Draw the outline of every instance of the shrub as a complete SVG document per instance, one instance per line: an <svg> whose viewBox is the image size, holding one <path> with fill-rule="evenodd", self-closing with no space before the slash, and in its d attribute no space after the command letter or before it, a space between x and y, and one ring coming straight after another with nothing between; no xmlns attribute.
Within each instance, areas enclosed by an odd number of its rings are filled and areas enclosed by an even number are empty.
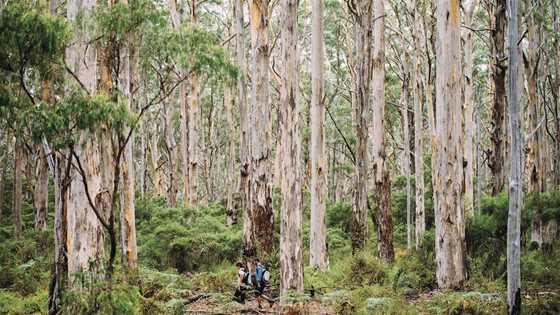
<svg viewBox="0 0 560 315"><path fill-rule="evenodd" d="M349 285L354 285L358 286L378 284L383 284L387 277L388 269L386 265L377 258L365 251L362 251L351 258L345 274L345 282Z"/></svg>

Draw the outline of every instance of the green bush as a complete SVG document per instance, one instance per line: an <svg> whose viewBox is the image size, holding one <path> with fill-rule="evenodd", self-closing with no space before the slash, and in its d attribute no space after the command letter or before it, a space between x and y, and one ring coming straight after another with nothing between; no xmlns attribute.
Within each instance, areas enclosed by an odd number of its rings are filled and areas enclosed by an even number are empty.
<svg viewBox="0 0 560 315"><path fill-rule="evenodd" d="M379 284L383 284L387 277L388 271L388 267L376 257L365 251L362 251L351 258L345 273L345 284L352 286L358 286Z"/></svg>
<svg viewBox="0 0 560 315"><path fill-rule="evenodd" d="M347 233L351 233L352 215L352 205L348 203L343 202L339 202L334 204L327 207L326 222L327 220L327 227L338 228Z"/></svg>
<svg viewBox="0 0 560 315"><path fill-rule="evenodd" d="M139 222L139 258L149 266L162 270L173 268L182 273L200 270L210 270L214 266L226 261L232 263L240 256L242 243L242 233L239 225L233 228L225 226L225 209L219 203L197 209L163 208L157 200L139 206L140 217L144 219ZM146 214L149 210L150 214Z"/></svg>

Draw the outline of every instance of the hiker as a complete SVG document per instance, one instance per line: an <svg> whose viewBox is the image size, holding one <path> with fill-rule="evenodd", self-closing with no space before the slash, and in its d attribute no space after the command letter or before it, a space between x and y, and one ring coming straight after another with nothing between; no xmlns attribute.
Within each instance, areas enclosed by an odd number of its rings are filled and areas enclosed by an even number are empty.
<svg viewBox="0 0 560 315"><path fill-rule="evenodd" d="M255 291L258 307L262 308L261 304L263 299L269 302L269 306L272 307L274 300L263 294L267 286L270 279L270 273L263 264L262 265L258 257L255 261L256 266L255 270L255 274L253 276L252 280Z"/></svg>
<svg viewBox="0 0 560 315"><path fill-rule="evenodd" d="M247 267L241 262L236 263L237 273L237 288L234 294L233 300L244 305L246 297L246 293L245 291L249 289L249 272Z"/></svg>

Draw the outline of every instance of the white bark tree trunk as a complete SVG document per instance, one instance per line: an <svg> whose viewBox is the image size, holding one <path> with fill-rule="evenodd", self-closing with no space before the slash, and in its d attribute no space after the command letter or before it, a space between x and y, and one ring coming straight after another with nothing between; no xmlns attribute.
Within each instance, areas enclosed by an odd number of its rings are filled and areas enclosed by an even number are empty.
<svg viewBox="0 0 560 315"><path fill-rule="evenodd" d="M281 270L280 289L282 296L291 291L303 292L303 255L302 232L302 186L300 126L299 117L300 112L298 80L299 76L299 63L297 21L298 23L298 0L282 0L283 17L282 38L283 74L281 92L281 109L280 126L282 133L282 156L281 167L282 171L281 180L282 199L280 249L280 266Z"/></svg>
<svg viewBox="0 0 560 315"><path fill-rule="evenodd" d="M422 48L422 44L424 40L423 35L420 15L420 11L418 7L418 2L415 0L413 2L414 18L413 22L414 28L418 32L413 32L414 49L412 57L413 61L412 78L412 87L414 111L414 145L415 153L414 157L415 175L415 239L416 249L420 249L423 241L426 226L424 198L425 186L424 187L423 136L423 105L421 96L423 91L422 80L422 60L421 56Z"/></svg>
<svg viewBox="0 0 560 315"><path fill-rule="evenodd" d="M462 287L465 278L464 259L464 225L462 201L463 158L461 142L462 128L461 75L460 24L459 0L437 0L437 40L436 57L437 61L436 96L436 126L437 134L436 171L434 195L437 206L435 213L436 239L436 271L438 286L443 289Z"/></svg>
<svg viewBox="0 0 560 315"><path fill-rule="evenodd" d="M475 103L473 73L473 57L474 45L472 26L472 21L474 12L478 4L478 0L467 0L462 5L465 28L463 28L463 38L464 66L463 70L464 90L464 102L463 106L464 110L464 178L465 185L464 194L464 209L466 217L472 217L474 214L474 207L473 203L474 197L474 151L473 147L474 125L474 118L473 116Z"/></svg>
<svg viewBox="0 0 560 315"><path fill-rule="evenodd" d="M509 103L509 119L511 136L510 153L511 166L510 171L509 194L508 226L507 231L507 292L508 314L521 314L521 285L520 266L521 244L520 234L521 218L521 213L523 198L523 193L522 189L523 183L522 174L523 170L522 161L523 160L522 153L523 140L521 135L522 129L520 118L519 89L518 85L519 69L519 51L517 45L512 45L509 51L508 95ZM518 43L518 0L509 0L509 15L508 38L510 43Z"/></svg>
<svg viewBox="0 0 560 315"><path fill-rule="evenodd" d="M378 256L382 259L388 261L394 261L393 234L393 229L391 207L391 186L385 139L384 124L385 114L385 15L384 0L373 1L373 49L372 53L373 63L372 83L373 117L372 123L373 153L373 162L374 194L377 204L378 210L377 214ZM408 154L407 159L411 156ZM410 146L407 142L406 146Z"/></svg>
<svg viewBox="0 0 560 315"><path fill-rule="evenodd" d="M68 266L68 271L73 282L73 275L79 272L96 272L103 257L104 235L102 225L91 208L86 195L84 181L87 180L90 195L99 208L106 209L105 201L110 199L103 190L102 175L99 166L101 162L101 155L98 135L94 136L83 133L75 147L76 155L80 160L85 172L84 176L73 170L72 180L69 189L67 214L67 232L66 239ZM67 48L66 55L66 61L70 68L79 79L92 96L97 91L98 73L98 50L89 47L90 34L86 30L78 28L75 44ZM83 14L87 15L92 14L97 2L93 0L80 1L74 0L68 3L67 16L70 21L76 21L79 15Z"/></svg>
<svg viewBox="0 0 560 315"><path fill-rule="evenodd" d="M189 105L188 120L188 145L189 167L188 179L189 185L189 200L190 206L196 206L198 202L198 180L199 152L200 114L200 87L198 77L196 74L192 74L189 79L189 94L188 101ZM197 0L191 0L191 22L194 26L197 22Z"/></svg>
<svg viewBox="0 0 560 315"><path fill-rule="evenodd" d="M41 145L36 146L37 154L37 158L36 181L34 191L34 197L33 199L36 212L35 219L35 230L44 230L47 228L48 196L49 168L46 155Z"/></svg>
<svg viewBox="0 0 560 315"><path fill-rule="evenodd" d="M23 144L20 138L16 138L15 144L14 155L14 181L13 200L14 222L14 235L16 240L20 240L22 236L22 206L23 200L22 183L22 179L24 171L24 156L25 156Z"/></svg>
<svg viewBox="0 0 560 315"><path fill-rule="evenodd" d="M251 210L255 235L258 242L257 246L265 252L270 252L274 245L274 232L273 222L274 218L272 206L272 175L271 164L272 160L271 141L271 111L269 99L269 66L270 53L268 29L269 23L269 0L249 0L251 19L250 17L251 40L252 71L251 126L251 170L250 174L251 180Z"/></svg>
<svg viewBox="0 0 560 315"><path fill-rule="evenodd" d="M311 63L312 89L311 112L311 135L310 148L311 170L311 205L310 250L310 265L324 270L328 268L328 259L326 237L326 225L325 221L327 190L327 168L325 146L325 111L323 99L323 90L324 84L323 71L324 53L323 47L324 43L323 26L323 0L313 0L312 5L312 52Z"/></svg>

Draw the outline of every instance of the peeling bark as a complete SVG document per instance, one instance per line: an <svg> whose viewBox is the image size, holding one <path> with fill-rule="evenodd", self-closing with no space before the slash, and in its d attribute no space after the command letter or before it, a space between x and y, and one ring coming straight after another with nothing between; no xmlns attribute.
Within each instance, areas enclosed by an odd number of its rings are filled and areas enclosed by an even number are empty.
<svg viewBox="0 0 560 315"><path fill-rule="evenodd" d="M437 51L436 104L437 138L436 165L434 195L437 207L435 213L436 239L436 273L438 285L440 289L458 288L462 287L465 277L464 254L464 214L461 200L463 176L462 124L461 73L460 27L459 29L460 16L458 0L437 0Z"/></svg>
<svg viewBox="0 0 560 315"><path fill-rule="evenodd" d="M355 89L354 116L357 141L355 152L356 158L354 181L352 220L352 249L354 253L364 247L367 239L368 233L367 215L368 211L367 202L367 165L368 161L367 154L368 133L367 124L370 105L370 101L372 72L372 50L371 50L373 19L373 6L371 1L363 0L355 2L352 9L351 9L355 23L355 41L356 61L354 67L355 77L355 81L353 85Z"/></svg>
<svg viewBox="0 0 560 315"><path fill-rule="evenodd" d="M20 138L16 137L15 146L14 153L15 151L14 160L14 185L13 196L14 230L14 235L16 240L20 240L22 236L22 204L23 200L22 183L22 179L24 171L24 148Z"/></svg>
<svg viewBox="0 0 560 315"><path fill-rule="evenodd" d="M465 27L462 32L463 38L464 65L463 70L464 92L463 116L464 122L464 142L463 146L464 154L464 180L465 184L464 195L464 210L467 217L474 217L474 160L473 156L474 150L473 146L474 126L474 109L475 103L473 73L473 43L474 45L472 26L472 21L474 12L478 4L478 0L467 0L462 5L464 15L463 15Z"/></svg>
<svg viewBox="0 0 560 315"><path fill-rule="evenodd" d="M269 67L270 51L268 34L269 16L269 0L249 0L251 40L252 70L252 91L251 104L252 108L250 117L251 123L251 169L250 173L251 189L251 212L255 236L257 240L259 249L265 252L270 252L274 246L274 215L272 207L271 170L271 111L269 99Z"/></svg>
<svg viewBox="0 0 560 315"><path fill-rule="evenodd" d="M312 82L311 127L310 153L311 167L311 199L310 246L310 266L326 270L329 263L327 250L325 217L326 213L327 183L327 166L325 144L325 111L323 99L323 89L324 83L323 72L324 52L323 17L323 0L313 0L312 5L312 47L311 70Z"/></svg>
<svg viewBox="0 0 560 315"><path fill-rule="evenodd" d="M301 159L301 146L299 117L300 113L299 92L298 82L299 78L299 63L297 21L298 23L298 0L282 0L283 17L282 42L283 68L281 94L280 126L282 134L281 186L282 196L280 250L280 291L283 296L290 291L303 292L303 255L302 232L302 172L300 163ZM289 312L290 306L283 309L284 313Z"/></svg>
<svg viewBox="0 0 560 315"><path fill-rule="evenodd" d="M494 94L492 110L492 121L491 134L490 138L493 146L490 152L489 162L489 167L492 173L492 179L491 183L492 189L491 193L494 196L503 191L505 179L504 160L505 148L504 144L505 132L505 112L507 107L506 90L506 72L507 68L506 61L505 41L506 19L506 0L497 0L493 5L492 20L493 29L492 34L492 62L491 66L494 85Z"/></svg>

